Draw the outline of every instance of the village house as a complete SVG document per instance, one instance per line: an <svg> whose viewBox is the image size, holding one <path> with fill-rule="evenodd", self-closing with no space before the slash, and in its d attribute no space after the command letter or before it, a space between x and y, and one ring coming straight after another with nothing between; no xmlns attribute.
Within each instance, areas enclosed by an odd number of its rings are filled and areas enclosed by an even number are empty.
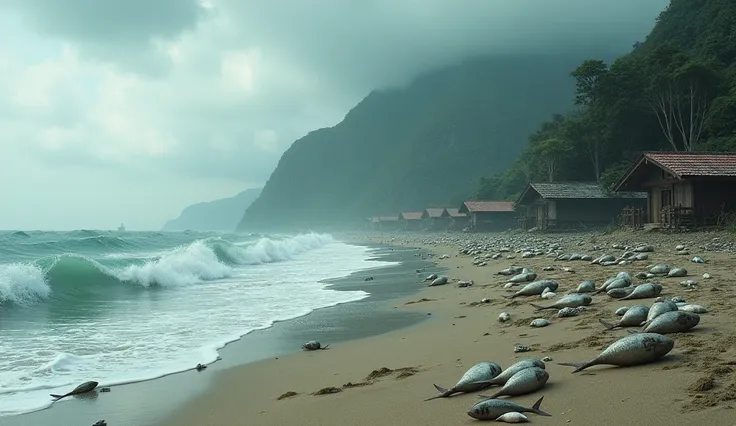
<svg viewBox="0 0 736 426"><path fill-rule="evenodd" d="M400 219L404 225L404 229L410 231L416 231L421 230L422 226L423 212L401 212Z"/></svg>
<svg viewBox="0 0 736 426"><path fill-rule="evenodd" d="M736 152L646 152L637 160L614 186L614 191L646 191L648 195L648 202L645 208L645 222L659 227L674 228L694 226L716 225L722 214L736 212L736 198L733 194L736 187Z"/></svg>
<svg viewBox="0 0 736 426"><path fill-rule="evenodd" d="M597 182L539 182L529 183L516 202L517 211L521 214L518 220L522 229L539 228L544 229L588 226L593 227L615 224L618 217L625 207L645 207L647 194L643 192L613 192L607 191Z"/></svg>
<svg viewBox="0 0 736 426"><path fill-rule="evenodd" d="M444 208L428 208L423 211L422 218L425 223L424 228L432 230L445 229L449 227L450 222L450 218L447 214Z"/></svg>
<svg viewBox="0 0 736 426"><path fill-rule="evenodd" d="M468 221L469 219L467 213L460 213L459 208L445 208L446 215L450 217L450 222L449 229L454 230L462 230L468 226Z"/></svg>
<svg viewBox="0 0 736 426"><path fill-rule="evenodd" d="M514 207L514 203L507 201L483 201L472 200L464 202L458 210L459 213L468 215L468 228L473 231L503 231L516 226Z"/></svg>

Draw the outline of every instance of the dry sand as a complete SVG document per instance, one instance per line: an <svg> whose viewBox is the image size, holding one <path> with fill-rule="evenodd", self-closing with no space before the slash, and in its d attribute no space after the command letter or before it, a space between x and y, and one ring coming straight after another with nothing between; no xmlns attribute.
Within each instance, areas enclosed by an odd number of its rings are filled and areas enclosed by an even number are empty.
<svg viewBox="0 0 736 426"><path fill-rule="evenodd" d="M487 267L472 266L473 256L458 254L458 242L492 237L465 236L443 237L390 237L391 244L417 245L430 243L435 255L449 254L447 259L436 259L452 280L475 280L473 288L458 288L452 284L424 289L420 294L395 303L397 309L421 310L431 314L429 320L410 328L334 346L324 351L305 352L233 368L216 378L214 388L173 415L163 424L180 426L233 425L457 425L477 423L465 413L479 399L475 393L423 402L437 393L432 383L450 388L469 367L480 361L493 361L505 368L521 358L550 356L554 360L546 363L551 378L542 390L510 400L529 407L541 396L545 396L541 407L553 417L528 416L532 422L551 425L634 424L665 425L696 423L712 425L736 425L736 325L733 320L736 256L730 252L710 252L696 247L706 247L713 235L632 235L615 234L606 236L544 236L545 243L562 241L562 252L581 252L597 256L603 253L619 254L623 251L609 248L611 242L628 238L656 242L649 259L625 266L604 267L584 261L557 261L544 256L526 259L514 252L515 259L489 260ZM606 331L597 319L616 321L615 308L637 304L650 305L654 300L616 301L603 294L597 295L588 310L575 317L557 319L555 310L535 313L529 302L545 305L552 303L537 296L505 300L504 277L495 273L511 265L530 266L541 278L559 280L558 298L588 278L599 284L623 269L633 274L656 262L687 268L688 277L657 279L665 288L662 297L680 296L709 308L697 327L687 333L668 335L676 341L674 351L657 363L634 367L596 366L578 374L556 362L589 361L608 344L628 334L626 330ZM529 328L530 320L540 317L548 318L553 324L544 328ZM676 254L674 248L681 241L691 241L690 256ZM678 283L686 278L698 281L698 291L687 292ZM515 343L533 347L533 352L513 353ZM501 324L497 319L501 312L511 313L511 323ZM694 254L709 260L705 265L690 262ZM492 303L472 304L488 296ZM590 248L594 243L605 247L595 252ZM713 279L702 279L704 272L712 273ZM543 271L544 266L555 266L555 271ZM562 266L572 267L574 272L563 272Z"/></svg>

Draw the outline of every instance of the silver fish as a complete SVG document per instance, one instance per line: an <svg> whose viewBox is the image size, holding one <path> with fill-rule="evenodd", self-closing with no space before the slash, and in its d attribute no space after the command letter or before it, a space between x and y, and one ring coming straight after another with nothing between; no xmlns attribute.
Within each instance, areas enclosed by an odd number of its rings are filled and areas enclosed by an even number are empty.
<svg viewBox="0 0 736 426"><path fill-rule="evenodd" d="M536 367L543 369L547 368L546 367L543 361L536 359L523 359L510 366L493 379L479 382L476 383L481 384L486 386L501 385L505 384L511 377L520 371L527 368Z"/></svg>
<svg viewBox="0 0 736 426"><path fill-rule="evenodd" d="M425 278L425 281L431 281L435 280L438 276L437 274L431 274Z"/></svg>
<svg viewBox="0 0 736 426"><path fill-rule="evenodd" d="M495 421L509 423L522 423L529 422L528 417L521 413L517 412L509 412L495 419Z"/></svg>
<svg viewBox="0 0 736 426"><path fill-rule="evenodd" d="M686 304L677 308L681 311L696 313L696 314L707 313L708 309L705 307L700 305L694 304Z"/></svg>
<svg viewBox="0 0 736 426"><path fill-rule="evenodd" d="M593 281L584 281L579 284L579 285L576 290L577 293L586 293L593 292L597 289L595 289L595 285Z"/></svg>
<svg viewBox="0 0 736 426"><path fill-rule="evenodd" d="M624 297L619 299L620 300L642 299L645 298L655 297L659 295L663 289L661 285L653 283L645 283L637 286L634 289L630 294Z"/></svg>
<svg viewBox="0 0 736 426"><path fill-rule="evenodd" d="M618 288L607 291L608 296L616 299L620 299L629 295L634 291L635 287L626 287L624 288Z"/></svg>
<svg viewBox="0 0 736 426"><path fill-rule="evenodd" d="M641 305L637 305L629 308L627 310L620 320L613 324L608 323L599 318L599 322L609 330L619 327L639 326L646 321L647 315L649 311L649 307Z"/></svg>
<svg viewBox="0 0 736 426"><path fill-rule="evenodd" d="M533 272L527 272L525 273L518 274L509 279L508 282L516 283L529 282L536 280L537 274Z"/></svg>
<svg viewBox="0 0 736 426"><path fill-rule="evenodd" d="M667 273L667 277L683 277L687 275L687 270L683 268L673 268Z"/></svg>
<svg viewBox="0 0 736 426"><path fill-rule="evenodd" d="M520 371L515 374L496 392L492 396L479 395L480 398L489 399L494 399L500 396L515 396L522 395L534 392L540 389L545 385L549 378L549 373L544 369L537 367L530 367Z"/></svg>
<svg viewBox="0 0 736 426"><path fill-rule="evenodd" d="M323 350L328 348L329 344L322 346L320 342L316 341L311 341L307 342L301 346L303 350L311 351L314 350Z"/></svg>
<svg viewBox="0 0 736 426"><path fill-rule="evenodd" d="M690 330L698 324L700 320L700 316L696 313L681 311L670 311L662 314L653 319L652 321L646 324L642 332L647 333L656 333L663 334L683 332Z"/></svg>
<svg viewBox="0 0 736 426"><path fill-rule="evenodd" d="M522 413L527 412L531 412L543 416L550 416L552 415L540 409L544 396L541 396L531 408L518 405L508 400L500 399L487 399L479 402L471 407L467 414L471 417L480 420L494 420L507 413L514 412Z"/></svg>
<svg viewBox="0 0 736 426"><path fill-rule="evenodd" d="M54 394L50 394L51 397L55 398L54 401L57 401L68 396L83 394L89 392L93 390L100 384L96 381L89 381L83 383L79 385L71 391L67 393L62 395Z"/></svg>
<svg viewBox="0 0 736 426"><path fill-rule="evenodd" d="M595 294L598 294L602 292L612 290L610 289L622 288L627 287L631 285L631 280L620 277L617 277L611 280L607 280L604 284L600 289L596 290Z"/></svg>
<svg viewBox="0 0 736 426"><path fill-rule="evenodd" d="M429 285L430 286L435 286L444 285L448 283L448 279L446 276L442 276L433 280Z"/></svg>
<svg viewBox="0 0 736 426"><path fill-rule="evenodd" d="M592 366L604 364L620 366L630 366L648 363L660 359L670 352L674 346L674 340L660 334L654 333L637 333L621 338L610 345L594 359L588 362L574 363L559 363L559 365L572 366L577 368L573 372L574 374Z"/></svg>
<svg viewBox="0 0 736 426"><path fill-rule="evenodd" d="M435 384L435 388L440 392L440 395L426 399L427 401L439 398L448 397L456 393L462 393L478 391L490 386L482 382L489 381L497 376L501 373L502 369L498 364L491 362L480 362L468 369L456 384L456 385L449 389L443 388Z"/></svg>
<svg viewBox="0 0 736 426"><path fill-rule="evenodd" d="M508 299L512 299L521 296L526 296L541 295L546 287L550 289L550 290L555 291L558 287L558 282L551 280L540 280L528 284L514 294L509 296L503 296Z"/></svg>
<svg viewBox="0 0 736 426"><path fill-rule="evenodd" d="M498 272L499 275L514 275L518 274L522 272L524 268L516 266L512 266L510 267Z"/></svg>
<svg viewBox="0 0 736 426"><path fill-rule="evenodd" d="M575 293L571 293L563 297L557 301L553 304L548 306L541 306L534 304L529 303L537 310L552 309L571 308L575 308L581 306L588 306L592 301L592 297L586 294Z"/></svg>
<svg viewBox="0 0 736 426"><path fill-rule="evenodd" d="M656 302L651 306L647 315L646 322L651 322L655 318L660 315L667 312L676 311L680 309L675 302L669 301L664 301L662 302Z"/></svg>
<svg viewBox="0 0 736 426"><path fill-rule="evenodd" d="M669 266L666 264L662 264L660 265L656 265L652 267L649 271L651 274L659 275L663 274L667 274L670 270Z"/></svg>

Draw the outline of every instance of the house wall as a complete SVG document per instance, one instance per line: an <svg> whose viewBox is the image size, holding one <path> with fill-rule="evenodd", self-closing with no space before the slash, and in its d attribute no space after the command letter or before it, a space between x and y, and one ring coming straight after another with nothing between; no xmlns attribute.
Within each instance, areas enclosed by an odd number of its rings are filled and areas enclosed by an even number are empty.
<svg viewBox="0 0 736 426"><path fill-rule="evenodd" d="M736 181L732 180L724 180L720 181L696 181L692 182L694 213L698 224L714 225L722 211L729 212L736 212L736 198L732 195L736 189Z"/></svg>
<svg viewBox="0 0 736 426"><path fill-rule="evenodd" d="M556 227L573 227L581 225L592 226L603 226L615 223L616 219L624 207L646 207L646 199L629 199L612 198L608 199L561 200L556 200Z"/></svg>
<svg viewBox="0 0 736 426"><path fill-rule="evenodd" d="M512 228L516 228L516 213L512 211L513 212L474 212L472 216L474 221L474 229L478 231L504 231Z"/></svg>
<svg viewBox="0 0 736 426"><path fill-rule="evenodd" d="M404 224L404 229L410 231L416 231L421 229L422 221L422 220L413 219L411 220L403 220Z"/></svg>

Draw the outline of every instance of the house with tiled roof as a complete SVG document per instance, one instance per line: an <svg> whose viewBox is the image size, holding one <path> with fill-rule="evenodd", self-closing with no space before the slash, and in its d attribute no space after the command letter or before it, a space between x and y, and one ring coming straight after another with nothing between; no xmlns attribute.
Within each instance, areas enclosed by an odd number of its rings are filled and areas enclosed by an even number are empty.
<svg viewBox="0 0 736 426"><path fill-rule="evenodd" d="M463 202L457 213L468 215L468 229L475 231L503 231L515 227L515 222L514 203L507 201L470 200Z"/></svg>
<svg viewBox="0 0 736 426"><path fill-rule="evenodd" d="M449 227L450 223L450 217L447 213L445 207L435 207L431 208L427 208L423 211L422 218L424 222L424 229L445 230Z"/></svg>
<svg viewBox="0 0 736 426"><path fill-rule="evenodd" d="M533 182L528 184L515 203L520 214L519 223L524 229L537 228L546 229L550 228L595 227L614 224L625 207L642 208L646 205L647 192L614 192L608 191L600 184L596 182Z"/></svg>
<svg viewBox="0 0 736 426"><path fill-rule="evenodd" d="M415 231L421 229L423 212L402 212L400 216L400 220L402 221L405 230Z"/></svg>
<svg viewBox="0 0 736 426"><path fill-rule="evenodd" d="M450 219L450 224L449 229L452 230L456 230L456 231L465 229L468 225L469 221L468 213L462 213L459 208L445 208L445 213Z"/></svg>
<svg viewBox="0 0 736 426"><path fill-rule="evenodd" d="M708 225L715 224L722 212L736 212L736 198L733 194L736 187L736 152L644 152L613 187L614 191L645 191L649 194L646 209L646 222L663 227L674 227Z"/></svg>

